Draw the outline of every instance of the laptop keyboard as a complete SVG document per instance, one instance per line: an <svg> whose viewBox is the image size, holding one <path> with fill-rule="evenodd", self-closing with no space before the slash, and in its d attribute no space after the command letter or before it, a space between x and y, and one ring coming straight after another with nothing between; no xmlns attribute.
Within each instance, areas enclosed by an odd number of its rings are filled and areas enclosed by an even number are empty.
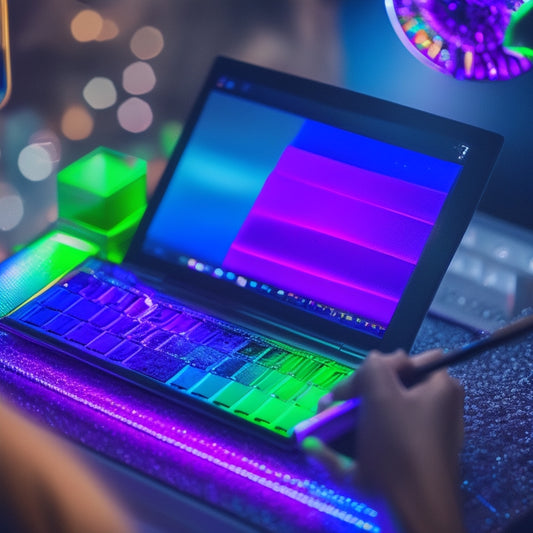
<svg viewBox="0 0 533 533"><path fill-rule="evenodd" d="M106 269L84 268L46 291L10 315L10 319L36 332L40 338L47 338L68 352L70 346L92 362L104 361L117 367L128 370L166 386L174 394L186 401L185 397L214 406L285 437L289 436L294 425L314 414L318 400L352 371L349 367L313 353L297 349L193 310L134 282L110 277Z"/></svg>

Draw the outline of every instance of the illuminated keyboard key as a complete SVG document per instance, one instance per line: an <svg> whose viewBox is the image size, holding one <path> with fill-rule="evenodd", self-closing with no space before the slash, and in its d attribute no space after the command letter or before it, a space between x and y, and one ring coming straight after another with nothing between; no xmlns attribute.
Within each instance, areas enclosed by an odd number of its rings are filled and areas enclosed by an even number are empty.
<svg viewBox="0 0 533 533"><path fill-rule="evenodd" d="M187 359L189 360L190 364L198 368L206 369L223 359L224 355L219 352L218 351L206 346L198 346L187 355Z"/></svg>
<svg viewBox="0 0 533 533"><path fill-rule="evenodd" d="M224 330L221 330L213 337L208 340L206 344L211 347L225 353L229 353L233 351L242 345L246 342L246 338L242 336L235 333Z"/></svg>
<svg viewBox="0 0 533 533"><path fill-rule="evenodd" d="M190 390L190 394L196 395L208 399L212 397L231 382L230 380L213 374L208 374L204 379Z"/></svg>
<svg viewBox="0 0 533 533"><path fill-rule="evenodd" d="M257 362L265 366L272 368L280 368L284 362L288 359L294 356L287 351L280 349L274 348L262 356Z"/></svg>
<svg viewBox="0 0 533 533"><path fill-rule="evenodd" d="M94 316L101 311L102 307L100 304L96 303L86 300L80 299L79 301L70 306L65 313L81 320L88 321Z"/></svg>
<svg viewBox="0 0 533 533"><path fill-rule="evenodd" d="M204 370L192 367L193 366L186 366L175 378L170 384L171 385L176 388L184 390L188 390L198 384L207 374Z"/></svg>
<svg viewBox="0 0 533 533"><path fill-rule="evenodd" d="M108 330L118 335L123 335L135 328L137 326L138 322L128 317L121 315L119 319L109 324L107 327Z"/></svg>
<svg viewBox="0 0 533 533"><path fill-rule="evenodd" d="M336 384L341 381L349 375L351 370L345 367L340 367L340 370L336 365L332 367L325 367L314 375L310 377L309 381L313 384L324 389L329 390Z"/></svg>
<svg viewBox="0 0 533 533"><path fill-rule="evenodd" d="M89 320L90 323L97 327L103 328L108 326L117 319L121 316L119 312L106 307L102 309L98 313Z"/></svg>
<svg viewBox="0 0 533 533"><path fill-rule="evenodd" d="M257 357L265 353L265 351L270 348L268 345L254 341L251 341L237 351L240 354L252 358Z"/></svg>
<svg viewBox="0 0 533 533"><path fill-rule="evenodd" d="M248 416L253 413L268 400L271 399L271 396L263 392L256 389L252 389L249 393L233 406L232 410L237 414L245 415Z"/></svg>
<svg viewBox="0 0 533 533"><path fill-rule="evenodd" d="M215 404L220 405L224 407L230 408L245 396L251 390L249 387L237 382L230 382L227 386L218 393L211 398L211 401Z"/></svg>
<svg viewBox="0 0 533 533"><path fill-rule="evenodd" d="M79 320L69 316L65 315L58 315L58 316L45 324L44 329L58 335L64 335L79 324L81 324Z"/></svg>
<svg viewBox="0 0 533 533"><path fill-rule="evenodd" d="M162 382L166 382L170 379L185 366L184 362L168 354L152 350L143 347L139 352L132 356L124 362L125 366L131 369Z"/></svg>
<svg viewBox="0 0 533 533"><path fill-rule="evenodd" d="M122 342L121 338L109 333L103 333L98 337L87 345L87 348L103 355L107 354L109 352L115 348Z"/></svg>
<svg viewBox="0 0 533 533"><path fill-rule="evenodd" d="M286 374L294 374L295 370L307 360L305 358L295 354L292 354L284 360L280 367L280 371Z"/></svg>
<svg viewBox="0 0 533 533"><path fill-rule="evenodd" d="M143 345L153 349L157 349L167 341L168 341L172 334L164 330L160 330L156 329L143 339L140 339Z"/></svg>
<svg viewBox="0 0 533 533"><path fill-rule="evenodd" d="M295 400L295 404L303 408L311 411L316 412L317 407L319 399L327 393L322 389L312 386L311 386L306 390Z"/></svg>
<svg viewBox="0 0 533 533"><path fill-rule="evenodd" d="M234 357L227 357L219 364L215 368L210 371L224 377L231 377L237 372L245 365L248 364L245 360Z"/></svg>
<svg viewBox="0 0 533 533"><path fill-rule="evenodd" d="M272 389L279 386L283 382L287 379L287 376L275 370L271 370L271 371L264 374L262 376L252 383L252 385L260 390L267 392L271 392L271 388Z"/></svg>
<svg viewBox="0 0 533 533"><path fill-rule="evenodd" d="M158 326L162 326L178 316L180 313L173 309L160 305L155 305L143 318L143 320L146 320Z"/></svg>
<svg viewBox="0 0 533 533"><path fill-rule="evenodd" d="M173 335L169 340L159 347L160 350L177 356L182 357L187 356L195 347L195 345L186 340L183 336L179 335Z"/></svg>
<svg viewBox="0 0 533 533"><path fill-rule="evenodd" d="M218 330L215 325L205 323L201 323L196 327L186 334L186 337L192 342L200 344L204 343L212 337L213 337Z"/></svg>
<svg viewBox="0 0 533 533"><path fill-rule="evenodd" d="M261 423L267 424L271 424L275 420L281 416L287 409L287 404L276 398L270 398L257 409L253 414L254 420Z"/></svg>
<svg viewBox="0 0 533 533"><path fill-rule="evenodd" d="M300 393L303 389L309 386L305 383L300 381L293 377L282 383L279 387L272 390L272 394L284 401L287 401L293 398Z"/></svg>
<svg viewBox="0 0 533 533"><path fill-rule="evenodd" d="M301 381L305 381L318 372L324 366L319 362L312 359L304 359L299 365L292 370L292 374Z"/></svg>
<svg viewBox="0 0 533 533"><path fill-rule="evenodd" d="M201 321L192 317L182 312L179 316L165 325L164 328L175 333L184 333L191 330L195 326Z"/></svg>
<svg viewBox="0 0 533 533"><path fill-rule="evenodd" d="M296 406L292 406L284 413L277 419L273 422L274 429L279 430L287 434L290 434L295 425L309 418L315 414L315 412Z"/></svg>
<svg viewBox="0 0 533 533"><path fill-rule="evenodd" d="M75 294L60 286L56 286L49 290L44 296L43 300L47 307L57 310L63 311L80 299L79 295Z"/></svg>
<svg viewBox="0 0 533 533"><path fill-rule="evenodd" d="M133 318L137 318L147 312L153 305L151 299L147 297L140 297L135 300L124 310L125 314Z"/></svg>
<svg viewBox="0 0 533 533"><path fill-rule="evenodd" d="M109 353L108 356L109 359L115 361L123 361L139 351L141 347L137 344L127 340L125 340Z"/></svg>
<svg viewBox="0 0 533 533"><path fill-rule="evenodd" d="M33 325L41 327L59 314L57 312L47 308L43 308L37 305L31 312L23 317L23 321L24 321Z"/></svg>
<svg viewBox="0 0 533 533"><path fill-rule="evenodd" d="M244 367L238 372L234 375L234 379L244 385L251 385L255 381L262 375L268 372L269 370L262 366L251 363Z"/></svg>
<svg viewBox="0 0 533 533"><path fill-rule="evenodd" d="M70 341L80 344L84 346L88 344L101 334L100 330L86 323L82 323L70 331L66 335L65 333L65 338Z"/></svg>

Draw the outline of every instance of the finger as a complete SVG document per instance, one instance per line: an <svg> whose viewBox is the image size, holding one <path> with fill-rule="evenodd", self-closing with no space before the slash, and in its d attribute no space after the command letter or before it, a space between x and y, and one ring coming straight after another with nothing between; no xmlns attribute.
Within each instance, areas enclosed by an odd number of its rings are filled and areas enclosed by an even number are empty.
<svg viewBox="0 0 533 533"><path fill-rule="evenodd" d="M356 461L348 456L338 453L332 449L319 439L311 435L302 441L301 446L305 453L309 456L317 460L339 481L348 481L352 483L356 480L358 468Z"/></svg>
<svg viewBox="0 0 533 533"><path fill-rule="evenodd" d="M432 349L410 357L410 360L414 367L419 367L428 364L432 363L441 359L444 355L443 349Z"/></svg>
<svg viewBox="0 0 533 533"><path fill-rule="evenodd" d="M341 401L363 395L368 388L394 386L392 382L397 381L397 373L410 364L407 354L401 349L389 354L384 354L378 351L371 351L359 369L347 378L335 386L321 401L320 407L324 408L336 401Z"/></svg>

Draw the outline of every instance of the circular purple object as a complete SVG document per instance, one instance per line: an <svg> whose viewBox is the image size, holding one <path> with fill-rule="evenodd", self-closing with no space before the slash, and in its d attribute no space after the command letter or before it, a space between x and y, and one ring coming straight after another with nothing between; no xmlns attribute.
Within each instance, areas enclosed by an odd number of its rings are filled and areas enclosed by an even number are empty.
<svg viewBox="0 0 533 533"><path fill-rule="evenodd" d="M415 57L430 66L460 79L483 80L509 79L529 70L533 64L526 57L506 49L503 45L506 30L510 22L512 13L520 8L526 2L507 0L494 1L478 0L385 0L388 13L394 28L402 41Z"/></svg>

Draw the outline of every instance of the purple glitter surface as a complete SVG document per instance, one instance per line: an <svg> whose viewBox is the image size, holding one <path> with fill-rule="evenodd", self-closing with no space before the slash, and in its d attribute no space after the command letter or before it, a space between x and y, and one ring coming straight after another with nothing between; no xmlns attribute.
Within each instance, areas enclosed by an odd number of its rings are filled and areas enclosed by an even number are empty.
<svg viewBox="0 0 533 533"><path fill-rule="evenodd" d="M116 461L150 476L154 479L216 507L266 531L287 532L299 531L320 532L366 531L386 533L394 531L389 519L378 503L372 504L358 495L349 487L333 483L324 472L309 464L302 455L292 451L283 451L255 438L236 431L101 372L85 364L0 331L0 372L2 394L55 431Z"/></svg>

